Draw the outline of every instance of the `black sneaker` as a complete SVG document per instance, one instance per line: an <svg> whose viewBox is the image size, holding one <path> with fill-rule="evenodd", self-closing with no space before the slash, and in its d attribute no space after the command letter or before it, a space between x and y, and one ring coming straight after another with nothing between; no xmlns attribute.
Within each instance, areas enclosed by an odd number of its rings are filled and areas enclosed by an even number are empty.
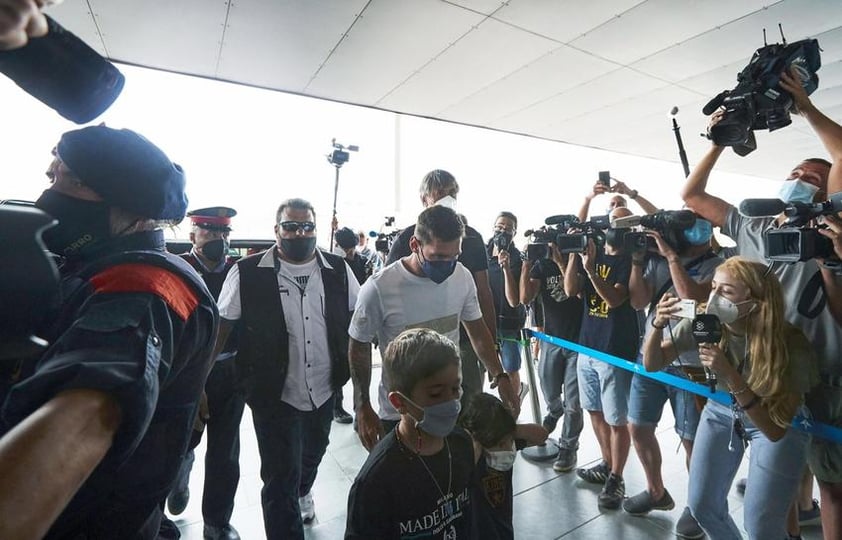
<svg viewBox="0 0 842 540"><path fill-rule="evenodd" d="M606 461L601 461L600 463L590 468L580 468L576 470L577 475L583 480L589 483L604 485L606 482L610 473L610 469Z"/></svg>
<svg viewBox="0 0 842 540"><path fill-rule="evenodd" d="M683 512L676 524L675 531L676 536L680 538L692 540L700 539L705 537L705 533L691 513L689 507L685 507Z"/></svg>
<svg viewBox="0 0 842 540"><path fill-rule="evenodd" d="M645 490L640 493L625 500L622 505L625 512L637 516L642 516L647 514L653 510L662 510L666 511L671 510L675 507L675 503L666 489L664 489L664 493L660 499L654 500L649 491Z"/></svg>
<svg viewBox="0 0 842 540"><path fill-rule="evenodd" d="M558 472L569 472L575 466L577 459L577 450L575 449L560 447L557 458L553 464L553 469Z"/></svg>
<svg viewBox="0 0 842 540"><path fill-rule="evenodd" d="M614 510L619 508L623 502L625 493L625 487L623 477L610 473L601 492L598 497L598 508Z"/></svg>
<svg viewBox="0 0 842 540"><path fill-rule="evenodd" d="M554 415L550 413L546 414L542 421L542 425L550 434L554 431L557 426L560 417Z"/></svg>

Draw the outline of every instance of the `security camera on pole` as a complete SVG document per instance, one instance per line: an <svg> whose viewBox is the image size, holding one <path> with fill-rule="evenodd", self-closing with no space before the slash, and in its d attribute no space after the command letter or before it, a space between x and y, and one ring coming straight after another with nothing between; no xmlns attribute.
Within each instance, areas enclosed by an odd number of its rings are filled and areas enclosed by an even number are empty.
<svg viewBox="0 0 842 540"><path fill-rule="evenodd" d="M337 202L339 179L339 171L343 164L349 160L350 156L349 151L357 152L360 148L356 145L344 146L336 142L334 137L332 144L333 149L330 153L326 155L328 162L334 166L336 170L335 175L335 181L333 207L333 211L331 223L330 248L333 251L335 244L336 221L337 209Z"/></svg>

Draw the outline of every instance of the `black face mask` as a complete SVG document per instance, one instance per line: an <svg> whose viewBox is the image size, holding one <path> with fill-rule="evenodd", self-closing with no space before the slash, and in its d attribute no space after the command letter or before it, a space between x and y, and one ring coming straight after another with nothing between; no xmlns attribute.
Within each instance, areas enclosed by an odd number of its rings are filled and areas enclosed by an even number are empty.
<svg viewBox="0 0 842 540"><path fill-rule="evenodd" d="M220 238L209 241L202 246L201 251L204 256L209 260L217 262L222 260L228 254L229 244L225 239Z"/></svg>
<svg viewBox="0 0 842 540"><path fill-rule="evenodd" d="M45 190L39 199L35 202L35 206L57 219L59 223L43 233L43 240L48 249L55 254L65 256L72 256L82 252L91 246L111 237L110 214L110 207L104 202L82 200L53 190Z"/></svg>
<svg viewBox="0 0 842 540"><path fill-rule="evenodd" d="M310 237L298 237L290 239L282 238L280 246L281 250L286 257L295 262L301 262L305 260L314 253L316 245L316 236Z"/></svg>

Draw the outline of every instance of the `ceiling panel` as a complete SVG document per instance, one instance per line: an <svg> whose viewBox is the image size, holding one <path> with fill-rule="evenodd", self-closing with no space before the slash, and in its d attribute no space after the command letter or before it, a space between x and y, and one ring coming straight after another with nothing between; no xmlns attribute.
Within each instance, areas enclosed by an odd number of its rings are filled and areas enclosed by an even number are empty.
<svg viewBox="0 0 842 540"><path fill-rule="evenodd" d="M496 120L549 98L618 68L615 64L601 60L566 46L561 46L546 55L467 97L441 113L442 118L458 119L463 122L474 123L483 123L488 120Z"/></svg>
<svg viewBox="0 0 842 540"><path fill-rule="evenodd" d="M744 0L737 2L730 0L649 0L622 14L596 29L571 42L572 46L586 50L604 58L625 64L635 61L677 44L762 8L767 0ZM629 28L636 29L634 39L629 39Z"/></svg>
<svg viewBox="0 0 842 540"><path fill-rule="evenodd" d="M528 131L537 133L558 121L579 116L586 112L597 110L652 91L666 85L662 82L648 77L629 69L621 68L518 112L495 121L493 125L498 128L517 130L517 126L526 126Z"/></svg>
<svg viewBox="0 0 842 540"><path fill-rule="evenodd" d="M412 76L486 18L481 15L435 0L411 2L387 0L374 0L366 9L363 16L350 30L341 47L332 55L318 75L310 84L307 90L313 94L357 103L374 104Z"/></svg>
<svg viewBox="0 0 842 540"><path fill-rule="evenodd" d="M237 0L232 6L225 35L225 42L219 60L219 78L236 81L247 79L255 85L297 92L303 92L312 78L333 49L342 39L343 34L354 22L365 5L365 0L349 0L339 3L328 0L310 0L306 2L298 0Z"/></svg>
<svg viewBox="0 0 842 540"><path fill-rule="evenodd" d="M506 6L494 14L495 18L535 33L566 43L608 23L638 5L646 2L641 0L510 0Z"/></svg>
<svg viewBox="0 0 842 540"><path fill-rule="evenodd" d="M106 49L112 58L133 62L137 59L142 59L141 65L214 77L220 42L224 26L228 1L208 2L204 0L145 0L141 2L134 0L90 0Z"/></svg>
<svg viewBox="0 0 842 540"><path fill-rule="evenodd" d="M790 42L819 34L838 27L842 17L842 3L838 0L788 0L729 23L632 64L635 69L671 81L680 81L736 62L747 64L753 52L763 45L763 28L767 30L768 42L773 43L779 41L778 23L783 22L785 35Z"/></svg>
<svg viewBox="0 0 842 540"><path fill-rule="evenodd" d="M130 63L442 119L667 160L677 160L667 112L675 105L691 164L700 158L711 144L698 136L708 124L700 109L713 96L736 85L736 76L763 41L762 29L767 28L769 42L777 42L779 21L790 41L816 36L823 49L819 88L812 99L829 117L842 120L842 0L479 0L235 0L69 0L48 10L57 20L101 52ZM779 132L758 134L759 150L743 159L726 152L719 169L778 177L803 155L827 156L812 130L799 118Z"/></svg>
<svg viewBox="0 0 842 540"><path fill-rule="evenodd" d="M502 77L539 58L558 46L555 42L542 37L526 33L492 19L485 19L480 25L460 39L419 72L377 103L386 108L405 111L410 106L426 114L436 114Z"/></svg>

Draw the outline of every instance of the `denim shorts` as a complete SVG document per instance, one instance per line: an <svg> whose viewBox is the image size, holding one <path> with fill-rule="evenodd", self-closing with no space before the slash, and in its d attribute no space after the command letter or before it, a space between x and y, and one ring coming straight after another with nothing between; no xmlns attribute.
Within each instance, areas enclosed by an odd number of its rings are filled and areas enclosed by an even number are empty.
<svg viewBox="0 0 842 540"><path fill-rule="evenodd" d="M501 360L504 370L509 373L518 371L521 367L521 357L520 332L512 330L500 330L497 338L501 340Z"/></svg>
<svg viewBox="0 0 842 540"><path fill-rule="evenodd" d="M700 416L693 394L654 380L638 374L634 374L631 387L628 409L628 419L631 424L642 426L657 425L660 421L665 403L669 400L675 420L675 431L684 440L694 440ZM687 378L680 368L669 366L663 371L676 376Z"/></svg>
<svg viewBox="0 0 842 540"><path fill-rule="evenodd" d="M607 424L614 426L627 425L628 407L632 372L626 370L580 353L578 357L578 384L582 409L590 412L601 411Z"/></svg>

